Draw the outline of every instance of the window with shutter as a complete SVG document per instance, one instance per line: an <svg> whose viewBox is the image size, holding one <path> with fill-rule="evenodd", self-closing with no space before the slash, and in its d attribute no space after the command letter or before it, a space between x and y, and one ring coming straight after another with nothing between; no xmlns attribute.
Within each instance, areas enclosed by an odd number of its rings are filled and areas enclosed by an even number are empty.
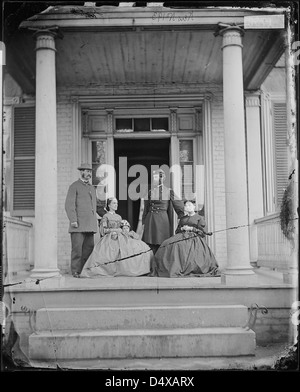
<svg viewBox="0 0 300 392"><path fill-rule="evenodd" d="M287 141L287 112L286 103L282 102L273 102L273 118L275 153L275 160L276 186L276 209L279 210L280 208L283 195L285 189L288 183L288 149L286 139Z"/></svg>
<svg viewBox="0 0 300 392"><path fill-rule="evenodd" d="M13 112L13 168L12 173L13 177L12 208L11 212L13 216L34 216L35 194L35 106L21 105L19 106L15 106Z"/></svg>

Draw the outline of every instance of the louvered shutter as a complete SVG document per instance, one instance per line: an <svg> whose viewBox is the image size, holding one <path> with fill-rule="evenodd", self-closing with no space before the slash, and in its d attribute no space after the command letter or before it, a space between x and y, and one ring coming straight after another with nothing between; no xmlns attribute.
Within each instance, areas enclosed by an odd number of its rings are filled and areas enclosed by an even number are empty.
<svg viewBox="0 0 300 392"><path fill-rule="evenodd" d="M13 129L13 208L12 215L17 216L34 216L35 182L35 106L14 106Z"/></svg>
<svg viewBox="0 0 300 392"><path fill-rule="evenodd" d="M286 103L278 102L273 102L273 113L274 129L275 151L275 160L276 182L276 203L277 211L280 207L284 191L287 186L288 182L288 158L287 135L287 114Z"/></svg>

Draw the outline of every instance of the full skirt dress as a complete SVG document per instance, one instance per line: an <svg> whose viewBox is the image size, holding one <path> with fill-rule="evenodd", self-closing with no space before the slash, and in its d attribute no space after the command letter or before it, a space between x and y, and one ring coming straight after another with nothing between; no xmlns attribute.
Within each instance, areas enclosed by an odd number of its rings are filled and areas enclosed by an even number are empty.
<svg viewBox="0 0 300 392"><path fill-rule="evenodd" d="M95 246L81 273L81 277L87 277L91 278L103 276L110 276L114 277L119 276L138 276L150 274L150 263L154 257L151 249L146 243L137 238L137 235L133 232L124 234L119 232L115 234L112 229L112 231L105 234ZM121 219L120 215L114 214L116 215L113 219L107 214L102 218L108 229L119 228Z"/></svg>
<svg viewBox="0 0 300 392"><path fill-rule="evenodd" d="M212 276L219 276L218 264L213 253L205 240L201 230L205 225L203 218L200 215L196 214L194 216L181 218L175 235L164 241L158 249L155 255L154 271L152 275L162 277ZM195 231L180 231L184 224L194 228Z"/></svg>

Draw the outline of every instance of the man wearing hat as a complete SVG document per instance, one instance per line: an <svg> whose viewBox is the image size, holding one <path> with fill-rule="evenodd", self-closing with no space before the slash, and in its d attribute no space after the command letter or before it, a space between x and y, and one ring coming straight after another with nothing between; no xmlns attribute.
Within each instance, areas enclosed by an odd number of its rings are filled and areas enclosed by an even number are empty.
<svg viewBox="0 0 300 392"><path fill-rule="evenodd" d="M153 251L155 253L162 242L173 235L171 225L172 209L174 209L178 217L179 218L184 215L184 204L182 200L178 199L174 193L174 191L163 184L166 177L165 172L161 169L153 171L153 188L148 192L148 196L145 198L144 205L144 209L142 219L142 224L144 224L144 228L142 240L148 244Z"/></svg>
<svg viewBox="0 0 300 392"><path fill-rule="evenodd" d="M80 178L71 184L68 191L65 202L65 209L70 223L69 226L69 232L71 236L71 272L74 277L78 278L84 265L91 253L94 247L94 235L97 231L98 224L96 210L96 192L94 187L89 183L92 175L92 166L89 164L83 164L77 168L80 172Z"/></svg>

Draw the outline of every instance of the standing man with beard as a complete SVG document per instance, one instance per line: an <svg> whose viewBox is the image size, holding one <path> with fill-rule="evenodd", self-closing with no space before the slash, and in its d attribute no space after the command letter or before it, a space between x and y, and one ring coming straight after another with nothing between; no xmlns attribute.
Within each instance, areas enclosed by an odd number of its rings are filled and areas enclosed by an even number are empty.
<svg viewBox="0 0 300 392"><path fill-rule="evenodd" d="M71 272L74 278L79 278L83 267L94 247L94 235L97 231L96 196L96 192L94 186L89 183L92 175L92 166L89 164L82 164L78 169L80 172L80 178L71 184L68 191L65 202L65 209L70 223L69 226L69 232L71 236L71 244L72 248L71 253Z"/></svg>

